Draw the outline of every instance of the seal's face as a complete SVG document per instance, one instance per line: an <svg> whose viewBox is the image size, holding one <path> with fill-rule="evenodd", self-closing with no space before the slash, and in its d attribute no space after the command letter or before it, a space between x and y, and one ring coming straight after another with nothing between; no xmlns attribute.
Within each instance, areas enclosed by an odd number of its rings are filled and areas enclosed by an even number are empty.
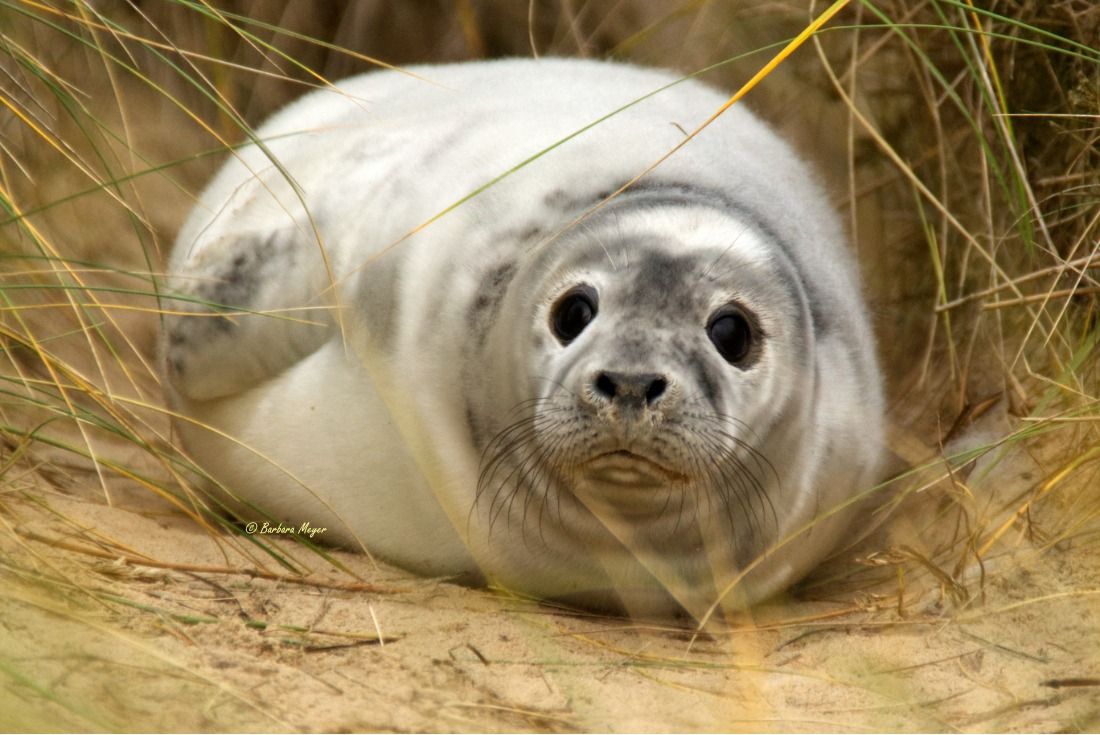
<svg viewBox="0 0 1100 735"><path fill-rule="evenodd" d="M528 394L509 409L510 423L499 426L484 447L477 502L489 524L504 523L552 547L557 539L598 558L603 568L636 561L652 550L691 576L727 577L737 569L713 570L707 565L746 566L776 538L784 446L790 442L784 417L803 409L799 396L808 394L812 360L809 321L801 291L760 234L728 214L703 206L615 211L564 239L521 285L522 305L532 317L505 339L524 349Z"/></svg>

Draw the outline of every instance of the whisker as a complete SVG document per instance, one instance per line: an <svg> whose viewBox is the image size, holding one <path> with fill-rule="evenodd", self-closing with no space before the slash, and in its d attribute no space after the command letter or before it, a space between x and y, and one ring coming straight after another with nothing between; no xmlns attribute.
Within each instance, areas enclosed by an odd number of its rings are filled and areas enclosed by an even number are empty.
<svg viewBox="0 0 1100 735"><path fill-rule="evenodd" d="M483 449L470 519L480 507L487 520L487 532L490 538L500 522L515 524L524 544L547 544L546 527L548 520L568 535L581 526L570 522L565 503L573 503L580 514L593 514L570 489L576 484L577 463L584 455L582 445L591 436L587 428L593 418L578 409L575 395L555 380L539 378L556 387L551 394L518 401L509 412L510 421L492 436ZM774 465L759 447L760 438L743 420L723 413L686 411L662 426L652 444L663 454L669 453L688 479L668 482L653 491L665 493L663 498L653 497L656 517L667 519L668 537L673 538L713 517L728 528L732 548L738 555L752 549L770 532L778 533L778 517L770 490L779 487L780 477Z"/></svg>

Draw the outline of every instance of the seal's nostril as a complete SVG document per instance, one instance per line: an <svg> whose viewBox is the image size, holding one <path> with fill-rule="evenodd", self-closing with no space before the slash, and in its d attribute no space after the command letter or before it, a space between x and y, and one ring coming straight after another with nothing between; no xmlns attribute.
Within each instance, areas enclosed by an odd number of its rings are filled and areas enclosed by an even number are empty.
<svg viewBox="0 0 1100 735"><path fill-rule="evenodd" d="M645 392L645 397L647 404L651 405L657 401L665 391L667 387L667 381L662 378L654 378Z"/></svg>
<svg viewBox="0 0 1100 735"><path fill-rule="evenodd" d="M604 397L612 400L616 395L617 391L617 387L614 381L609 377L607 373L601 372L598 376L595 382L595 387L598 393Z"/></svg>
<svg viewBox="0 0 1100 735"><path fill-rule="evenodd" d="M602 371L597 374L593 383L594 392L598 397L621 407L641 408L645 406L654 406L665 393L668 387L668 380L659 374L647 373L631 374Z"/></svg>

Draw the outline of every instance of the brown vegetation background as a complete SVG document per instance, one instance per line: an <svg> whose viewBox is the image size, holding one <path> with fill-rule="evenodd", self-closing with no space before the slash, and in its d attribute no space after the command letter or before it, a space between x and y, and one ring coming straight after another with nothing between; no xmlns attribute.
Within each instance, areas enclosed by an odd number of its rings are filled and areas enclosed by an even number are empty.
<svg viewBox="0 0 1100 735"><path fill-rule="evenodd" d="M688 645L690 631L582 616L377 569L348 554L313 555L288 542L262 551L203 518L164 413L155 364L162 272L174 235L201 187L248 127L314 86L377 67L519 55L612 57L691 73L725 61L702 78L734 90L825 7L822 3L622 0L364 0L357 2L7 2L0 3L0 585L0 727L7 729L468 729L1089 730L1100 724L1098 517L1100 513L1100 373L1097 314L1100 291L1100 12L1090 0L855 1L746 98L816 165L858 251L889 382L896 501L871 520L879 529L788 598Z"/></svg>

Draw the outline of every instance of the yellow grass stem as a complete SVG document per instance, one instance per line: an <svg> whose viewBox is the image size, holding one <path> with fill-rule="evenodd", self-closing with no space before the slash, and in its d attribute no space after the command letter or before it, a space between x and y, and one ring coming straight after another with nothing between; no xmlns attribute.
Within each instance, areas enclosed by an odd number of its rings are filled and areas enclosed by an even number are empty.
<svg viewBox="0 0 1100 735"><path fill-rule="evenodd" d="M1027 515L1033 505L1063 482L1066 478L1083 465L1095 459L1100 458L1100 444L1077 456L1047 480L1032 497L1024 503L1007 519L990 536L979 548L977 552L978 556L984 556L1003 535L1016 523Z"/></svg>
<svg viewBox="0 0 1100 735"><path fill-rule="evenodd" d="M566 229L573 226L625 191L681 149L753 89L848 4L851 0L837 0L777 53L708 118L660 158L594 207L581 215L575 223L571 223Z"/></svg>

